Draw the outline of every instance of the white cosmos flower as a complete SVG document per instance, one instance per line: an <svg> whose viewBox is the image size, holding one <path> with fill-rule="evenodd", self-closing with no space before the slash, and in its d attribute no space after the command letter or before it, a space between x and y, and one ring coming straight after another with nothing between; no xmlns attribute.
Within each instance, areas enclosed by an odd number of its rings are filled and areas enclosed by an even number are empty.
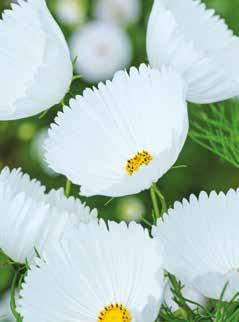
<svg viewBox="0 0 239 322"><path fill-rule="evenodd" d="M79 24L83 22L85 17L86 11L86 5L84 0L57 0L56 5L56 14L59 20L63 23L70 25Z"/></svg>
<svg viewBox="0 0 239 322"><path fill-rule="evenodd" d="M139 225L133 223L128 226L124 223L120 224L109 222L109 232L106 225L102 220L100 224L92 222L69 231L61 241L52 245L47 251L44 261L37 260L36 265L31 267L24 283L19 304L19 311L26 322L32 321L36 322L41 321L51 322L55 321L62 322L67 320L81 322L107 322L111 321L118 322L151 322L155 320L159 311L164 286L161 257L157 251L154 240L149 237L149 233Z"/></svg>
<svg viewBox="0 0 239 322"><path fill-rule="evenodd" d="M108 21L119 23L127 23L125 24L133 23L137 22L139 18L141 11L141 4L140 0L96 0L93 10L94 10L94 14L97 18Z"/></svg>
<svg viewBox="0 0 239 322"><path fill-rule="evenodd" d="M200 193L199 200L193 194L188 201L184 199L182 203L176 202L173 209L169 210L168 215L164 216L163 221L159 220L158 225L153 232L154 236L158 239L163 250L164 255L165 269L175 275L187 285L195 288L205 296L210 298L219 299L223 289L228 281L229 283L225 296L225 300L231 300L234 295L239 291L239 236L238 231L239 191L230 190L227 194L211 192L209 196L204 192Z"/></svg>
<svg viewBox="0 0 239 322"><path fill-rule="evenodd" d="M62 33L47 8L45 0L18 0L19 4L12 4L12 10L8 10L4 11L0 25L0 86L1 90L0 113L0 119L4 120L17 119L34 115L60 102L68 90L72 76L72 66L68 48Z"/></svg>
<svg viewBox="0 0 239 322"><path fill-rule="evenodd" d="M187 100L197 103L212 103L230 98L239 94L239 66L237 62L239 53L239 40L227 26L223 20L214 14L214 10L207 10L204 4L197 0L155 0L148 26L147 43L148 56L150 63L153 67L160 68L164 65L169 65L173 67L183 75L189 86Z"/></svg>
<svg viewBox="0 0 239 322"><path fill-rule="evenodd" d="M59 113L49 132L49 138L46 142L46 158L52 169L67 176L73 183L81 185L81 194L88 196L96 195L119 196L134 194L147 189L172 167L175 162L183 146L188 130L188 120L187 107L185 101L185 90L181 78L175 73L166 69L161 72L152 69L142 64L139 70L132 67L129 74L123 70L116 73L112 82L100 83L97 89L86 89L82 96L78 96L70 101L70 108L65 107L63 112Z"/></svg>
<svg viewBox="0 0 239 322"><path fill-rule="evenodd" d="M104 80L111 79L115 72L128 66L131 60L132 54L132 50L130 40L125 31L116 25L106 22L94 21L85 25L75 32L70 40L70 45L73 59L77 58L75 65L76 69L85 80L92 82L96 82Z"/></svg>
<svg viewBox="0 0 239 322"><path fill-rule="evenodd" d="M193 304L196 303L204 307L205 307L207 303L207 299L199 292L195 289L190 287L184 286L181 291L182 294L185 299L193 302L195 303L187 302L187 305L193 310L194 310L201 307L197 306L199 305ZM168 283L165 288L164 295L164 303L174 312L178 310L179 309L179 305L174 301L174 295L171 289L171 287L170 283Z"/></svg>
<svg viewBox="0 0 239 322"><path fill-rule="evenodd" d="M0 248L13 260L20 263L24 263L26 259L31 261L36 254L35 248L40 255L43 255L45 250L53 240L60 238L67 226L77 225L81 222L87 222L95 219L96 215L95 209L92 213L89 208L82 205L80 201L73 198L66 199L62 190L56 191L52 191L48 194L45 194L45 187L35 180L30 180L29 176L23 173L18 169L10 172L8 168L4 168L0 175Z"/></svg>

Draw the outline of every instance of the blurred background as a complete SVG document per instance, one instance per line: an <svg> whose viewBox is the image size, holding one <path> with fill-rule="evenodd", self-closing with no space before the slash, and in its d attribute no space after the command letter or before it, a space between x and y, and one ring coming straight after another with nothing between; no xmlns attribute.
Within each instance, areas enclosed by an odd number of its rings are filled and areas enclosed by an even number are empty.
<svg viewBox="0 0 239 322"><path fill-rule="evenodd" d="M71 49L76 75L80 74L81 78L74 80L71 91L67 96L66 101L76 94L81 94L85 87L91 86L101 80L110 79L115 71L132 65L137 66L143 62L147 62L146 47L146 27L153 0L48 0L48 5L52 13L64 32ZM228 162L221 159L188 138L185 146L177 162L176 166L185 166L172 169L161 179L158 185L166 200L168 205L189 195L201 191L220 190L227 191L230 187L239 187L239 170ZM7 165L11 168L21 167L23 171L40 180L49 189L65 186L66 179L50 170L44 161L42 144L47 134L47 129L57 113L63 107L59 105L39 116L18 121L0 122L0 169ZM149 193L145 192L139 195L111 200L103 197L96 197L83 200L92 207L98 208L101 217L118 220L136 220L140 221L143 216L150 221L152 208ZM206 0L205 3L224 18L237 35L239 34L238 0ZM9 318L0 321L9 321L11 317L7 298L12 276L11 268L5 265L4 256L0 254L0 317L4 315ZM194 122L194 118L197 113L206 112L209 107L205 106L201 107L193 105L189 107L190 122ZM10 1L0 0L0 13L9 7ZM74 186L71 193L77 196L78 188Z"/></svg>

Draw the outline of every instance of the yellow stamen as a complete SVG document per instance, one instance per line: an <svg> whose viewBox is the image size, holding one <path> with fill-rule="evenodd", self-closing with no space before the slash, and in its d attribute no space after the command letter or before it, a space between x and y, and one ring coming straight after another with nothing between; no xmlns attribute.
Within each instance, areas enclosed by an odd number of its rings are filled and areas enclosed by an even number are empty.
<svg viewBox="0 0 239 322"><path fill-rule="evenodd" d="M134 157L128 160L125 169L126 171L129 176L133 175L136 171L137 172L142 165L148 165L153 159L153 157L149 152L145 151L141 151L143 152L138 152Z"/></svg>
<svg viewBox="0 0 239 322"><path fill-rule="evenodd" d="M132 320L131 314L125 306L121 304L111 304L111 305L104 307L104 308L99 314L97 322L131 322Z"/></svg>

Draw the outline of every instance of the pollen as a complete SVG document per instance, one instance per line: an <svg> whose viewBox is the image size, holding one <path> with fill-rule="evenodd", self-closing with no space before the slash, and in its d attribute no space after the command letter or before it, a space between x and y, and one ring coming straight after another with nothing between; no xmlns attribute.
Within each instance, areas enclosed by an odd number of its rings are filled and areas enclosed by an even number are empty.
<svg viewBox="0 0 239 322"><path fill-rule="evenodd" d="M100 311L97 322L131 322L132 320L131 314L125 306L121 304L111 304L111 305L104 307L103 310Z"/></svg>
<svg viewBox="0 0 239 322"><path fill-rule="evenodd" d="M138 152L134 157L128 160L126 165L125 169L128 175L131 176L136 172L137 172L142 165L149 165L149 163L153 160L153 156L148 152L143 150L142 152Z"/></svg>

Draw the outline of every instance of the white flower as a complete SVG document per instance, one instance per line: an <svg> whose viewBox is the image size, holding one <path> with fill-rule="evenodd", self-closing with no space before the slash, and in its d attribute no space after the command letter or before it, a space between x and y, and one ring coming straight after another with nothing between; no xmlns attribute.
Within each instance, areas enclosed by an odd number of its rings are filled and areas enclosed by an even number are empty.
<svg viewBox="0 0 239 322"><path fill-rule="evenodd" d="M29 176L21 173L19 169L10 172L8 168L4 168L0 175L0 248L13 260L20 263L24 263L26 259L31 260L36 255L36 251L42 255L51 242L60 237L67 226L77 225L81 222L87 223L90 220L94 220L96 215L95 210L91 213L89 208L85 208L80 201L73 198L66 199L62 190L56 191L52 191L48 194L45 194L45 187L35 180L30 180Z"/></svg>
<svg viewBox="0 0 239 322"><path fill-rule="evenodd" d="M128 24L137 22L139 18L141 11L141 4L140 0L96 0L93 10L94 10L94 14L97 18L108 21L119 23L124 23Z"/></svg>
<svg viewBox="0 0 239 322"><path fill-rule="evenodd" d="M228 281L229 282L224 299L229 301L239 290L239 240L238 227L239 219L238 215L239 209L239 191L230 190L227 194L211 192L209 196L204 192L200 193L199 200L193 194L188 201L184 199L182 203L176 202L173 209L169 210L168 215L164 216L163 221L159 220L157 228L154 229L153 234L159 241L164 253L164 265L166 270L173 274L187 285L193 287L199 291L205 296L210 298L219 299L223 289Z"/></svg>
<svg viewBox="0 0 239 322"><path fill-rule="evenodd" d="M70 40L70 45L73 59L77 58L75 66L77 70L84 79L91 82L96 82L104 80L111 79L114 73L120 69L127 67L131 60L132 54L132 50L130 40L128 36L124 30L114 24L98 21L94 21L85 25L75 32Z"/></svg>
<svg viewBox="0 0 239 322"><path fill-rule="evenodd" d="M188 122L187 107L185 101L183 80L175 73L167 70L160 71L141 65L140 69L131 68L129 76L125 71L116 72L112 82L108 81L106 85L101 82L97 88L85 90L83 95L71 100L70 108L65 107L63 112L59 113L49 132L49 138L46 142L46 158L51 168L57 172L66 175L73 183L81 185L81 194L88 196L96 195L119 196L134 194L147 189L173 166L183 146L188 130Z"/></svg>
<svg viewBox="0 0 239 322"><path fill-rule="evenodd" d="M207 300L201 293L194 289L190 287L184 286L181 291L182 294L185 299L190 301L187 300L187 305L193 310L201 308L197 305L193 303L199 304L200 306L205 307L207 303ZM178 304L174 301L174 295L171 289L171 287L170 283L168 283L165 288L164 297L164 303L174 312L178 310L179 308ZM194 303L189 302L189 301L195 302Z"/></svg>
<svg viewBox="0 0 239 322"><path fill-rule="evenodd" d="M196 103L212 103L230 98L239 94L239 66L237 62L239 53L239 40L227 26L223 20L214 14L214 10L207 10L204 4L197 0L182 0L178 1L170 0L155 0L152 12L149 21L147 39L147 48L150 64L154 67L159 68L164 65L169 65L173 67L183 75L189 86L187 97L188 100Z"/></svg>
<svg viewBox="0 0 239 322"><path fill-rule="evenodd" d="M47 252L44 261L37 260L36 265L31 267L24 284L19 305L19 312L26 322L55 321L62 322L67 320L81 322L94 322L98 321L105 322L111 321L118 322L151 322L155 320L159 311L164 286L161 257L158 253L153 240L149 236L148 231L144 230L141 226L134 223L127 227L125 223L117 224L112 222L108 223L109 232L104 222L92 222L87 225L81 225L67 233L61 242L55 243Z"/></svg>
<svg viewBox="0 0 239 322"><path fill-rule="evenodd" d="M58 18L62 23L70 25L79 24L83 22L85 18L86 11L85 4L84 0L57 0L56 5L56 13Z"/></svg>
<svg viewBox="0 0 239 322"><path fill-rule="evenodd" d="M4 120L17 119L34 115L60 102L68 90L71 82L72 74L72 66L68 49L65 40L61 31L53 19L46 6L45 0L19 0L19 4L12 4L12 10L5 10L0 21L0 86L1 90L0 113L0 119Z"/></svg>

